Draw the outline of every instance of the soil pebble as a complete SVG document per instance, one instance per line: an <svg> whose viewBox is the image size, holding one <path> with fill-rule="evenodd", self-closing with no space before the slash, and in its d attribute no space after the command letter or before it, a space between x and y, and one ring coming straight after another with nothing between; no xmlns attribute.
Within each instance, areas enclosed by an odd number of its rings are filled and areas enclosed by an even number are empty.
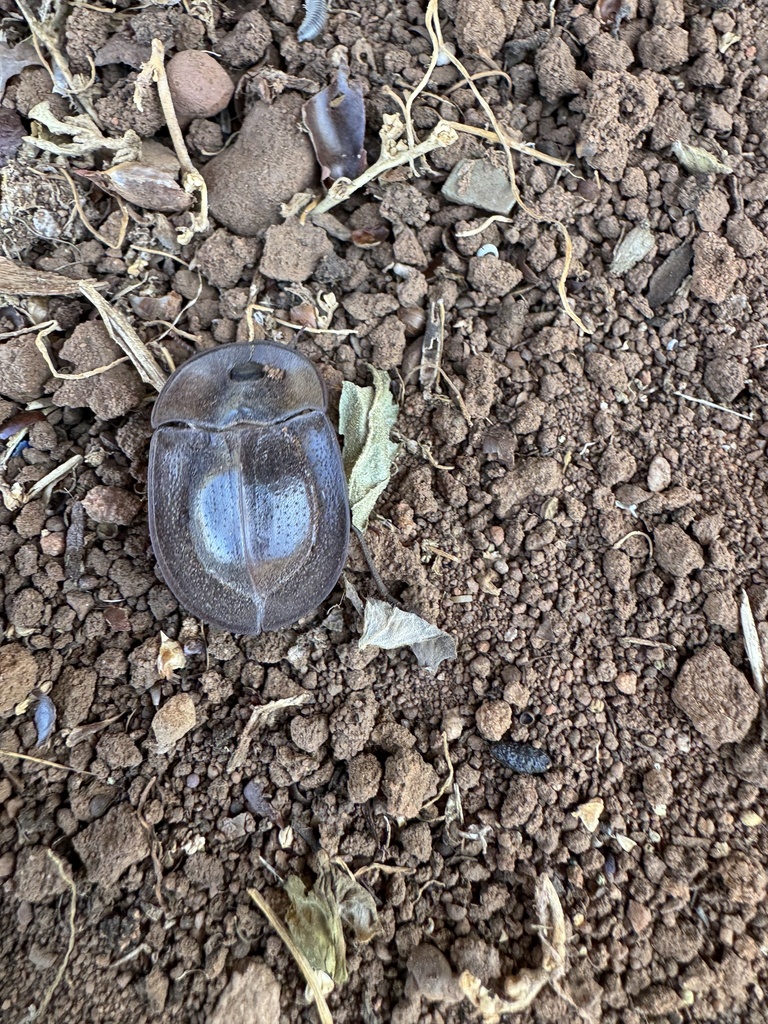
<svg viewBox="0 0 768 1024"><path fill-rule="evenodd" d="M462 159L454 167L442 187L442 193L450 202L471 206L494 213L506 215L510 212L515 202L507 173L504 167L485 160Z"/></svg>
<svg viewBox="0 0 768 1024"><path fill-rule="evenodd" d="M266 277L277 280L301 283L307 280L313 273L320 260L332 254L333 247L325 231L309 223L302 224L298 218L290 218L283 223L269 227L266 232L263 255L259 267L260 272Z"/></svg>
<svg viewBox="0 0 768 1024"><path fill-rule="evenodd" d="M168 753L179 740L195 727L196 721L195 705L189 694L181 693L173 696L157 711L152 721L152 728L158 745L157 750L158 755Z"/></svg>
<svg viewBox="0 0 768 1024"><path fill-rule="evenodd" d="M438 776L432 767L428 765L416 750L402 750L387 758L381 787L386 799L387 811L392 817L409 819L417 816L426 801L437 793Z"/></svg>
<svg viewBox="0 0 768 1024"><path fill-rule="evenodd" d="M676 577L686 577L696 570L703 568L705 563L701 547L676 524L658 526L654 531L653 539L654 543L654 558L658 565L665 571Z"/></svg>
<svg viewBox="0 0 768 1024"><path fill-rule="evenodd" d="M85 867L89 881L102 886L109 886L115 883L128 868L140 862L149 855L150 849L147 831L141 824L135 811L127 804L121 804L107 812L105 816L89 825L73 839L73 845Z"/></svg>
<svg viewBox="0 0 768 1024"><path fill-rule="evenodd" d="M253 960L245 961L244 969L239 969L232 975L208 1020L208 1024L280 1024L280 1001L281 989L278 980L267 965Z"/></svg>
<svg viewBox="0 0 768 1024"><path fill-rule="evenodd" d="M16 706L27 697L37 684L38 675L35 657L19 643L8 643L0 647L0 717L12 715Z"/></svg>
<svg viewBox="0 0 768 1024"><path fill-rule="evenodd" d="M247 115L236 142L204 166L203 173L207 183L210 212L217 221L235 234L245 236L260 236L269 226L278 222L281 204L288 202L295 193L309 191L317 182L320 175L309 136L300 131L301 113L301 98L295 94L284 94L277 97L272 105L258 102Z"/></svg>
<svg viewBox="0 0 768 1024"><path fill-rule="evenodd" d="M758 711L758 698L745 675L733 666L726 652L719 646L711 645L690 658L679 671L672 693L673 700L686 714L710 746L715 749L726 743L738 742L746 736Z"/></svg>
<svg viewBox="0 0 768 1024"><path fill-rule="evenodd" d="M175 54L166 66L166 73L176 113L182 119L207 118L216 115L227 106L234 92L234 84L225 70L210 54L195 50L186 50Z"/></svg>
<svg viewBox="0 0 768 1024"><path fill-rule="evenodd" d="M58 868L54 859L44 847L26 847L19 852L13 879L14 890L19 898L35 903L44 902L67 891L72 879L71 867L57 855L62 864L62 870Z"/></svg>

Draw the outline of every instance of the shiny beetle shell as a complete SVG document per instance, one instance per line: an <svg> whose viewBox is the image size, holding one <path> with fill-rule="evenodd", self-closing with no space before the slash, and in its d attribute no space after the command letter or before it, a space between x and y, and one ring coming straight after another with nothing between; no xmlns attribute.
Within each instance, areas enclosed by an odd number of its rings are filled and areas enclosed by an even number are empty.
<svg viewBox="0 0 768 1024"><path fill-rule="evenodd" d="M347 556L350 517L345 478L338 441L326 413L326 387L310 360L277 342L225 345L196 355L172 374L154 405L148 474L149 529L156 558L166 582L180 603L198 618L236 633L252 635L289 626L316 609L336 585Z"/></svg>

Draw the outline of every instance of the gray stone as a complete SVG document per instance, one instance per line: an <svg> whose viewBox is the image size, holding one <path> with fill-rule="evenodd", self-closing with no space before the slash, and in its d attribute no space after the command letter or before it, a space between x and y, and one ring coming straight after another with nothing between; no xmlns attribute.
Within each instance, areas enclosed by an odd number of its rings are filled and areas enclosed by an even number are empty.
<svg viewBox="0 0 768 1024"><path fill-rule="evenodd" d="M515 201L506 170L485 160L475 160L463 159L456 164L442 188L442 194L450 201L464 205L470 205L489 212L507 215L512 210Z"/></svg>

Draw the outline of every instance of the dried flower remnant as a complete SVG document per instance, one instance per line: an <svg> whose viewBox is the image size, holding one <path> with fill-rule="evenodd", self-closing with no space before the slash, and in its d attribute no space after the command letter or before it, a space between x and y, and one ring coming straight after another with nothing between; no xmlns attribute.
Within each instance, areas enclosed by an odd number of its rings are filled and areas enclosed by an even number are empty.
<svg viewBox="0 0 768 1024"><path fill-rule="evenodd" d="M305 16L298 30L297 37L299 42L311 41L318 37L324 29L327 22L328 13L327 0L307 0L305 7Z"/></svg>
<svg viewBox="0 0 768 1024"><path fill-rule="evenodd" d="M108 193L118 196L135 205L145 209L168 214L181 213L189 209L194 204L194 198L180 187L171 175L164 171L136 162L132 161L116 165L104 171L75 171L80 176L86 178Z"/></svg>
<svg viewBox="0 0 768 1024"><path fill-rule="evenodd" d="M720 161L708 151L696 146L690 145L678 140L671 147L673 152L685 170L692 174L733 174L733 169Z"/></svg>
<svg viewBox="0 0 768 1024"><path fill-rule="evenodd" d="M364 147L365 110L360 84L349 85L347 68L342 65L337 72L335 82L311 98L302 107L303 121L309 133L321 170L321 180L326 189L340 178L354 179L367 168L367 154Z"/></svg>

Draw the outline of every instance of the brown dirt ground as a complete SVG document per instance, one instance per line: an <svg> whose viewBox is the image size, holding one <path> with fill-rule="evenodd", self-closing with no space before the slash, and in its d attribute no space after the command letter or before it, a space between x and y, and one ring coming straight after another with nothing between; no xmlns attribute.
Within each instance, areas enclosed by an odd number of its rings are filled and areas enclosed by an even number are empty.
<svg viewBox="0 0 768 1024"><path fill-rule="evenodd" d="M629 0L615 35L595 10L565 2L449 0L440 11L445 34L473 74L503 67L477 84L507 128L548 154L574 160L574 177L528 158L516 160L522 195L546 216L568 222L575 250L567 290L593 334L583 335L563 313L555 286L563 265L559 232L519 210L468 239L456 235L488 214L445 201L439 188L459 158L491 158L489 144L469 137L434 156L420 178L402 168L337 208L335 234L279 228L277 204L320 177L295 126L302 93L289 89L266 108L254 75L224 113L186 128L193 161L202 167L256 105L237 143L207 165L213 215L208 232L179 249L173 227L188 215L136 213L121 248L108 248L82 226L54 159L27 143L4 158L0 212L5 255L34 269L100 281L103 294L178 364L196 350L243 337L248 292L289 312L292 268L311 293L333 290L340 304L332 325L356 334L280 335L317 361L336 398L342 379L368 384L367 361L406 379L398 430L405 442L368 537L382 577L403 602L455 636L459 655L431 678L407 652L358 651L359 622L348 603L285 632L248 640L197 627L155 574L144 503L151 392L128 364L82 381L53 380L24 327L55 317L60 329L46 339L60 367L82 373L120 355L87 301L76 297L1 299L0 421L36 403L27 446L6 460L0 526L4 643L0 650L0 748L71 766L73 773L0 756L0 1015L25 1021L52 984L68 945L71 876L77 889L74 951L44 1017L51 1021L316 1021L294 962L245 893L255 885L282 911L286 902L267 866L312 880L320 848L357 869L375 862L406 871L365 873L383 928L369 946L349 945L350 982L329 997L335 1022L430 1024L470 1020L469 1005L407 997L408 956L424 941L493 988L538 957L531 903L536 877L552 877L569 923L567 984L575 1006L547 988L520 1020L617 1022L764 1021L768 759L738 611L746 587L765 649L768 645L767 364L768 37L765 5ZM418 81L430 55L420 3L372 3L335 12L315 43L297 44L298 0L272 0L261 6L215 5L216 39L206 37L205 6L64 5L54 33L73 73L96 75L86 95L107 134L168 140L158 103L132 106L132 82L155 37L172 50L212 49L233 78L269 66L324 86L340 53L364 88L372 159L383 114L396 111L383 86L402 92ZM447 316L444 368L457 390L429 396L418 387L419 315L413 308L442 297ZM451 66L439 68L415 115L421 136L442 116L485 128L485 114ZM23 116L46 98L60 117L76 112L40 66L10 79L2 106ZM542 777L517 776L489 757L489 742L503 736L547 749L554 766ZM259 726L239 768L227 768L254 704L304 694L306 701ZM444 820L445 798L422 810L447 772L441 733L445 732L464 809L463 836ZM59 714L52 737L38 750L32 708L14 713L33 687L49 693ZM653 235L651 251L622 275L609 272L618 241L644 223ZM78 189L91 224L115 238L116 202L79 178ZM670 148L677 139L707 149L734 172L688 174ZM84 460L48 493L18 508L12 497L75 454ZM187 666L166 682L156 668L161 630L184 645ZM28 34L12 0L0 0L9 45ZM347 571L364 593L374 591L362 555L354 548ZM574 811L597 797L605 808L591 833ZM380 228L378 247L357 247L349 233ZM107 167L101 152L69 167ZM481 243L497 245L499 258L474 256Z"/></svg>

